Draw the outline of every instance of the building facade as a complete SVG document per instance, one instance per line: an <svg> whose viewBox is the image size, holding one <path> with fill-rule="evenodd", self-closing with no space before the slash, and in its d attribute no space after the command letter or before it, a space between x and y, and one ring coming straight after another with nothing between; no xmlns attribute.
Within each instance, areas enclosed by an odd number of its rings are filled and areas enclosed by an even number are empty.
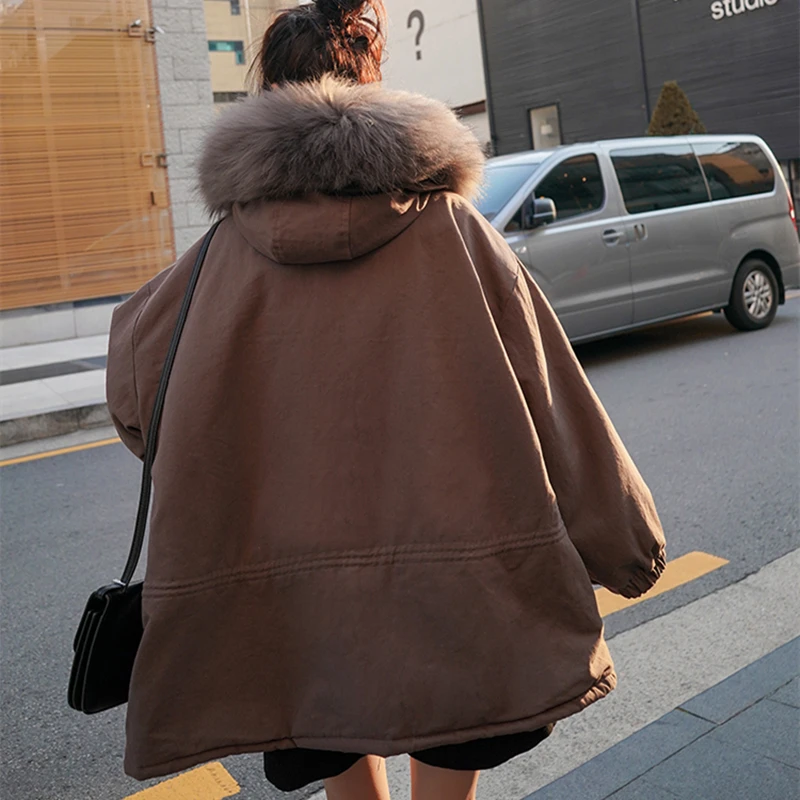
<svg viewBox="0 0 800 800"><path fill-rule="evenodd" d="M181 255L207 228L209 220L196 192L195 163L203 137L216 113L249 91L247 75L263 33L276 12L297 0L82 0L77 5L55 0L0 0L0 328L0 338L7 344L104 332L113 305ZM476 0L394 0L387 4L390 16L385 79L388 86L431 94L455 108L485 143L489 137Z"/></svg>
<svg viewBox="0 0 800 800"><path fill-rule="evenodd" d="M277 11L296 4L296 0L203 0L206 24L213 96L218 109L245 96L249 91L248 71L258 51L262 36Z"/></svg>
<svg viewBox="0 0 800 800"><path fill-rule="evenodd" d="M486 93L477 0L390 0L386 3L389 19L386 54L383 70L384 84L393 89L402 89L428 95L444 102L456 111L465 123L471 127L480 141L488 147L490 138L489 122L486 107Z"/></svg>
<svg viewBox="0 0 800 800"><path fill-rule="evenodd" d="M45 306L52 326L37 323L43 337L58 338L100 331L76 328L72 310L82 303L130 293L174 260L207 226L208 220L194 193L193 164L203 129L214 119L203 8L196 0L82 0L77 4L37 0L3 0L0 4L0 307L4 343L25 343L13 332L17 310ZM100 330L107 325L105 310L97 321Z"/></svg>
<svg viewBox="0 0 800 800"><path fill-rule="evenodd" d="M664 81L677 80L710 133L748 133L763 136L794 181L795 196L800 192L800 8L796 0L603 0L480 0L480 12L485 53L493 147L498 154L588 140L643 135Z"/></svg>

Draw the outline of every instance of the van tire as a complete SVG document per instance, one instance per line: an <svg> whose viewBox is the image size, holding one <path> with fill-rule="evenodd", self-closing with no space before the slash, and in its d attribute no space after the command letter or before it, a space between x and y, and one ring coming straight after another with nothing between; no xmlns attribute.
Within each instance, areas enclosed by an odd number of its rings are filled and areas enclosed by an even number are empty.
<svg viewBox="0 0 800 800"><path fill-rule="evenodd" d="M751 258L741 264L734 278L729 305L723 311L729 323L739 330L746 331L758 330L768 327L775 318L779 303L779 289L776 277L770 266L761 259Z"/></svg>

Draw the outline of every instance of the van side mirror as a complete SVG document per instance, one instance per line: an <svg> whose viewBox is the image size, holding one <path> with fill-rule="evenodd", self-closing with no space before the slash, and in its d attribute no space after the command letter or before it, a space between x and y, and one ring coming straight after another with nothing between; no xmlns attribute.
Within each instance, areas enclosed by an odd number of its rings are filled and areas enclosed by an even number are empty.
<svg viewBox="0 0 800 800"><path fill-rule="evenodd" d="M557 211L555 203L551 198L534 198L533 203L533 210L532 227L534 228L546 225L554 222L557 218Z"/></svg>
<svg viewBox="0 0 800 800"><path fill-rule="evenodd" d="M526 202L524 206L524 228L528 230L534 229L551 223L557 219L557 210L554 201L549 198L540 198L530 197Z"/></svg>

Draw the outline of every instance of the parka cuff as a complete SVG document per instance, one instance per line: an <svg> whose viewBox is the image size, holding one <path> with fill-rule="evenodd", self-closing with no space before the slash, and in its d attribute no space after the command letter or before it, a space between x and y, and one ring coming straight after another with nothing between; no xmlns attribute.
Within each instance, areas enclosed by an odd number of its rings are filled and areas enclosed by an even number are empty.
<svg viewBox="0 0 800 800"><path fill-rule="evenodd" d="M666 551L664 545L656 544L653 550L653 559L649 569L639 568L626 585L618 591L620 595L629 599L637 598L649 591L656 583L666 568Z"/></svg>

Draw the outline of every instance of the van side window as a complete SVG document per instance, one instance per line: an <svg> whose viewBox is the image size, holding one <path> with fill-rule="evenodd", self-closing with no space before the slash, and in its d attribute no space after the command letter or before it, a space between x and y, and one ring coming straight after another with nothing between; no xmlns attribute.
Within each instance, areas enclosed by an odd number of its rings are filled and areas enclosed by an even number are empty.
<svg viewBox="0 0 800 800"><path fill-rule="evenodd" d="M706 176L714 200L746 196L772 192L775 187L775 174L771 163L759 145L753 142L731 142L733 143L695 144L694 149L697 154Z"/></svg>
<svg viewBox="0 0 800 800"><path fill-rule="evenodd" d="M600 210L605 200L605 189L597 157L593 153L569 158L557 165L540 181L535 190L535 196L549 198L555 202L558 221Z"/></svg>
<svg viewBox="0 0 800 800"><path fill-rule="evenodd" d="M690 146L686 144L636 148L612 151L611 158L617 175L627 211L634 214L695 204L709 201L708 192L698 160Z"/></svg>

